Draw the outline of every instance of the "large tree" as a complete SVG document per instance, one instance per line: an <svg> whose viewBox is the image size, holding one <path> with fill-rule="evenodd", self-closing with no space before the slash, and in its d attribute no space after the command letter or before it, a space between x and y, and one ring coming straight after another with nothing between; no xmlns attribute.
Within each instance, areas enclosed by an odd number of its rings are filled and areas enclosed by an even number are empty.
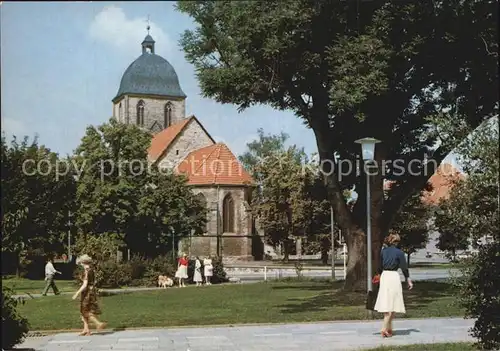
<svg viewBox="0 0 500 351"><path fill-rule="evenodd" d="M181 41L187 60L194 64L203 95L219 102L235 104L242 110L256 104L265 104L280 110L292 110L315 134L319 155L324 164L329 198L337 221L346 237L349 255L345 289L364 289L366 285L366 267L365 204L359 200L351 213L341 192L355 183L360 199L364 199L364 171L360 176L353 171L341 177L338 167L332 170L330 161L336 154L339 161L349 161L353 164L360 152L356 139L368 136L383 140L376 148L375 158L379 165L379 172L371 177L372 201L373 265L377 268L383 236L391 225L394 215L410 195L423 188L436 166L455 145L440 139L449 137L435 128L434 120L451 120L464 127L475 127L498 110L497 29L498 3L492 0L414 1L316 1L298 0L274 2L248 1L200 1L178 2L177 9L193 18L197 28L185 32ZM412 172L399 170L393 162L380 166L382 160L403 162L407 167L410 160L420 160L413 167ZM384 177L392 179L395 183L385 201L382 186ZM442 145L433 149L440 140Z"/></svg>
<svg viewBox="0 0 500 351"><path fill-rule="evenodd" d="M392 228L397 230L401 236L400 248L407 254L408 266L410 263L410 256L419 249L425 248L426 244L428 243L430 226L429 225L432 214L432 209L422 201L422 193L418 192L410 197L401 208L396 215Z"/></svg>
<svg viewBox="0 0 500 351"><path fill-rule="evenodd" d="M19 265L20 255L43 255L50 252L62 252L64 248L62 243L66 242L68 215L72 208L75 190L73 178L69 174L68 164L56 154L37 142L36 138L30 142L27 136L20 143L15 136L9 145L2 134L1 145L2 162L1 181L1 190L2 204L1 208L2 228L2 252L4 258L12 257L15 262L2 261L7 265L11 263Z"/></svg>
<svg viewBox="0 0 500 351"><path fill-rule="evenodd" d="M77 149L73 160L76 166L75 173L78 177L76 226L82 235L111 235L126 244L134 252L151 256L171 250L172 243L191 233L201 234L206 221L206 210L186 183L186 179L167 170L161 170L148 162L147 151L150 144L151 135L135 126L122 124L111 118L109 122L96 127L90 126Z"/></svg>

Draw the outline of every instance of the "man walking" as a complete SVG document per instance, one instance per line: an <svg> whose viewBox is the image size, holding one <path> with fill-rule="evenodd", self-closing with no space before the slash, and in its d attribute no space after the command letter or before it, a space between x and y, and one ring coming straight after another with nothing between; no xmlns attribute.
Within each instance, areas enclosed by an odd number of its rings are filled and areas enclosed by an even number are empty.
<svg viewBox="0 0 500 351"><path fill-rule="evenodd" d="M53 267L52 257L49 256L47 259L47 262L45 266L45 277L46 285L44 290L42 294L42 296L46 296L47 292L51 286L53 290L55 295L59 295L60 293L56 285L55 286L54 278L55 274L62 274Z"/></svg>

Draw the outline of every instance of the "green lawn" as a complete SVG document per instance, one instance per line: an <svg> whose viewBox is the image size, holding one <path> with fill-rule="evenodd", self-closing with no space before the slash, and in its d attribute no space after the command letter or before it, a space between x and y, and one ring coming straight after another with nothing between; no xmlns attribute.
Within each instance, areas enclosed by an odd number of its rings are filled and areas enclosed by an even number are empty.
<svg viewBox="0 0 500 351"><path fill-rule="evenodd" d="M367 315L364 307L365 293L343 293L338 289L342 284L322 281L283 281L284 282L205 286L201 287L173 288L155 291L130 293L101 297L103 320L108 321L110 328L155 327L255 323L280 323L337 320L356 320L365 319ZM29 320L32 330L47 330L80 328L79 303L67 295L27 300L25 304L19 308L19 312ZM462 316L462 310L453 304L455 299L451 294L449 285L443 283L427 282L418 282L413 290L405 295L408 318Z"/></svg>
<svg viewBox="0 0 500 351"><path fill-rule="evenodd" d="M31 280L23 278L10 278L2 277L2 285L12 289L16 294L33 293L37 294L42 293L46 283L44 280ZM75 285L74 281L64 280L56 280L56 285L60 291L76 291L78 287ZM49 294L53 293L52 289L50 289Z"/></svg>
<svg viewBox="0 0 500 351"><path fill-rule="evenodd" d="M440 343L438 344L419 344L400 346L387 346L370 349L365 350L368 351L397 351L399 350L420 351L424 350L429 351L475 351L477 350L472 343Z"/></svg>

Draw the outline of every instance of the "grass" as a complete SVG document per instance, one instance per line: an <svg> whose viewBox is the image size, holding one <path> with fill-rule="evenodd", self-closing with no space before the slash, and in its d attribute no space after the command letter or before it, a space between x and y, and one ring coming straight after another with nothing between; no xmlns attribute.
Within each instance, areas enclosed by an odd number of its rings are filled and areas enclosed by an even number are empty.
<svg viewBox="0 0 500 351"><path fill-rule="evenodd" d="M140 327L161 327L228 324L308 322L317 321L346 320L360 320L366 318L365 301L365 293L344 293L340 290L341 284L318 280L296 281L289 280L280 282L226 285L218 285L199 287L175 288L145 292L137 292L101 297L101 304L104 320L109 322L109 327L116 329ZM79 302L66 295L27 300L18 311L29 320L32 330L51 330L80 328ZM404 293L407 306L406 318L446 317L463 316L462 310L453 304L455 299L448 284L432 282L418 282L412 291Z"/></svg>
<svg viewBox="0 0 500 351"><path fill-rule="evenodd" d="M419 351L423 350L430 351L473 351L477 350L472 343L439 343L437 344L419 344L399 346L386 346L370 349L365 350L368 351L394 351L398 350Z"/></svg>
<svg viewBox="0 0 500 351"><path fill-rule="evenodd" d="M42 293L46 283L44 280L31 280L23 278L10 278L2 277L2 285L7 287L13 290L17 294L23 294L27 293L34 294L38 294ZM70 291L76 291L78 287L75 285L74 281L66 280L56 280L56 285L61 292ZM53 293L52 289L49 289L49 294Z"/></svg>

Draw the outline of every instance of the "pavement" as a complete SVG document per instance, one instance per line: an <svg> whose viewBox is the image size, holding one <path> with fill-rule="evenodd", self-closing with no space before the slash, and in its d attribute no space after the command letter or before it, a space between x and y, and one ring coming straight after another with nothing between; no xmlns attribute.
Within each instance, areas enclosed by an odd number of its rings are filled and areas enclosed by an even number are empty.
<svg viewBox="0 0 500 351"><path fill-rule="evenodd" d="M430 280L441 280L449 278L449 277L461 274L459 270L446 268L442 269L435 268L429 269L422 268L422 269L415 268L410 270L410 276L413 281ZM232 272L228 275L232 277L238 277L243 283L247 282L264 281L264 274L262 271L254 272L250 272ZM269 281L270 280L288 277L296 277L297 275L293 269L276 269L271 272L267 272L266 277ZM310 278L331 278L331 269L320 270L314 269L316 270L302 270L302 276ZM343 269L335 269L335 275L337 279L345 279ZM404 277L401 271L399 271L401 279L404 282Z"/></svg>
<svg viewBox="0 0 500 351"><path fill-rule="evenodd" d="M298 350L325 351L344 351L359 350L381 346L388 346L453 342L468 342L473 341L467 330L473 326L474 321L457 318L437 318L435 319L396 319L394 323L394 334L392 338L385 339L380 336L381 321L334 322L272 325L181 328L110 331L85 337L79 336L75 333L64 333L48 336L27 339L19 348L41 351L104 351L111 350L115 351L136 350L181 351L290 351Z"/></svg>

